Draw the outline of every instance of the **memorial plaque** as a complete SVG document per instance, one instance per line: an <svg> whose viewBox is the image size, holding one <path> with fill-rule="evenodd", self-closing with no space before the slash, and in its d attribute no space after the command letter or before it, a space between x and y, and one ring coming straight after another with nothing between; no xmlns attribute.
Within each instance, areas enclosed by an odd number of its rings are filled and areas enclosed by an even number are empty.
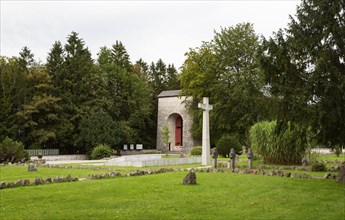
<svg viewBox="0 0 345 220"><path fill-rule="evenodd" d="M143 150L143 144L136 144L136 150Z"/></svg>

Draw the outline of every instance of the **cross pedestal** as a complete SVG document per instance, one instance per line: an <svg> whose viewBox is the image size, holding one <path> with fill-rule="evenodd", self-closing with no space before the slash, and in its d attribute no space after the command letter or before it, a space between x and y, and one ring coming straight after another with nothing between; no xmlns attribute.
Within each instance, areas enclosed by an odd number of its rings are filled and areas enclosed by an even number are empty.
<svg viewBox="0 0 345 220"><path fill-rule="evenodd" d="M209 125L209 111L213 109L213 106L209 104L209 100L208 97L203 97L203 103L198 103L198 108L203 109L203 119L202 126L203 124L202 137L202 165L209 165L210 161L210 144Z"/></svg>

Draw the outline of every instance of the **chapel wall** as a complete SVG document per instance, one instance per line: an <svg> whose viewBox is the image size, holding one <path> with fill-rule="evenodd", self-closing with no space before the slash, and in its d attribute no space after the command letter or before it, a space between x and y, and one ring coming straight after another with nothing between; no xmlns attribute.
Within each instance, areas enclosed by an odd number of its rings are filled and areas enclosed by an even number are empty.
<svg viewBox="0 0 345 220"><path fill-rule="evenodd" d="M197 142L192 138L191 131L193 123L193 118L189 113L183 101L185 101L187 97L184 96L180 97L162 97L158 98L157 134L157 149L167 153L168 149L164 146L161 132L161 128L166 124L168 125L171 132L171 136L175 134L172 126L168 124L168 120L170 115L177 114L181 115L183 122L183 139L182 137L183 143L183 153L188 153L193 146L196 146ZM171 141L171 145L174 145L173 141L175 137L171 137ZM188 96L187 101L192 99Z"/></svg>

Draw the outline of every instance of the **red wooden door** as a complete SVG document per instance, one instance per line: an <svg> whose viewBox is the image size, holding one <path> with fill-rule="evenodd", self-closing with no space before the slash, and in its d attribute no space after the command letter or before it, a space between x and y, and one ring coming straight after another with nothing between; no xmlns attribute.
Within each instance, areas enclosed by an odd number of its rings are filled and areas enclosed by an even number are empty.
<svg viewBox="0 0 345 220"><path fill-rule="evenodd" d="M182 146L183 142L182 144L182 130L183 126L182 117L180 116L178 116L176 120L175 126L176 124L175 133L175 146Z"/></svg>

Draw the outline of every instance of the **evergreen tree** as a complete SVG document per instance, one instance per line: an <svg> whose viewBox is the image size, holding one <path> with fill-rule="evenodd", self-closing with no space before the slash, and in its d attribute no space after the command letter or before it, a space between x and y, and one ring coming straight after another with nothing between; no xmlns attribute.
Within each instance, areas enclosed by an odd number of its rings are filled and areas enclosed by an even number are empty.
<svg viewBox="0 0 345 220"><path fill-rule="evenodd" d="M345 42L344 38L345 32L344 1L312 0L303 0L301 4L297 9L296 18L292 17L287 29L285 32L281 30L277 33L275 37L265 41L265 55L261 60L267 81L271 88L269 92L279 98L279 111L278 118L280 125L286 125L290 121L298 124L302 124L306 127L311 125L318 137L320 143L332 146L339 145L345 145L345 98L344 94L345 88L345 65L344 61L345 47Z"/></svg>
<svg viewBox="0 0 345 220"><path fill-rule="evenodd" d="M148 77L149 67L147 63L145 62L140 58L138 61L137 60L133 67L133 72L141 78L144 82L148 82Z"/></svg>
<svg viewBox="0 0 345 220"><path fill-rule="evenodd" d="M67 42L63 48L60 42L55 42L48 56L47 63L47 68L49 73L52 77L54 85L57 87L57 95L61 100L62 111L63 113L59 119L63 122L60 124L58 138L59 147L62 151L67 153L84 152L83 146L77 145L77 141L79 130L79 124L83 117L87 115L95 108L100 108L101 102L100 94L102 94L102 80L94 65L90 52L83 41L76 32L72 32L67 38Z"/></svg>
<svg viewBox="0 0 345 220"><path fill-rule="evenodd" d="M0 76L0 131L0 141L7 137L14 139L18 136L18 127L17 118L15 114L21 107L23 103L24 92L25 86L25 74L23 74L21 66L18 58L14 57L10 58L0 56L0 67L1 71Z"/></svg>
<svg viewBox="0 0 345 220"><path fill-rule="evenodd" d="M27 69L31 67L35 64L34 59L34 55L29 48L25 46L19 53L19 60L20 64L23 69Z"/></svg>
<svg viewBox="0 0 345 220"><path fill-rule="evenodd" d="M23 105L22 109L16 113L20 127L21 134L19 138L27 146L34 148L43 148L47 147L52 148L56 140L56 126L59 121L58 113L61 109L58 103L60 99L53 96L54 87L53 86L50 78L43 67L33 67L27 76L26 83L26 89L28 94L27 103Z"/></svg>
<svg viewBox="0 0 345 220"><path fill-rule="evenodd" d="M132 71L132 65L129 58L127 51L121 41L116 41L116 43L112 45L111 54L111 60L113 63L113 64L126 70L130 72Z"/></svg>
<svg viewBox="0 0 345 220"><path fill-rule="evenodd" d="M61 42L57 41L53 44L53 46L48 55L46 64L47 70L52 79L54 85L58 90L62 89L64 77L63 70L63 66L65 61L64 58L64 50L62 46Z"/></svg>
<svg viewBox="0 0 345 220"><path fill-rule="evenodd" d="M167 74L167 88L170 90L176 90L180 89L180 82L177 73L177 71L174 65L172 64L168 64L168 66L166 70Z"/></svg>
<svg viewBox="0 0 345 220"><path fill-rule="evenodd" d="M101 48L98 59L99 66L102 72L103 78L105 82L105 88L106 92L105 96L104 105L105 110L119 127L122 132L119 144L134 142L138 143L140 142L147 146L147 145L151 146L152 142L146 138L146 125L150 122L149 114L151 110L150 98L148 86L145 83L137 74L133 74L133 69L130 63L128 54L124 47L121 43L118 42L113 45L113 49L111 50L105 47ZM117 55L122 54L122 57Z"/></svg>

